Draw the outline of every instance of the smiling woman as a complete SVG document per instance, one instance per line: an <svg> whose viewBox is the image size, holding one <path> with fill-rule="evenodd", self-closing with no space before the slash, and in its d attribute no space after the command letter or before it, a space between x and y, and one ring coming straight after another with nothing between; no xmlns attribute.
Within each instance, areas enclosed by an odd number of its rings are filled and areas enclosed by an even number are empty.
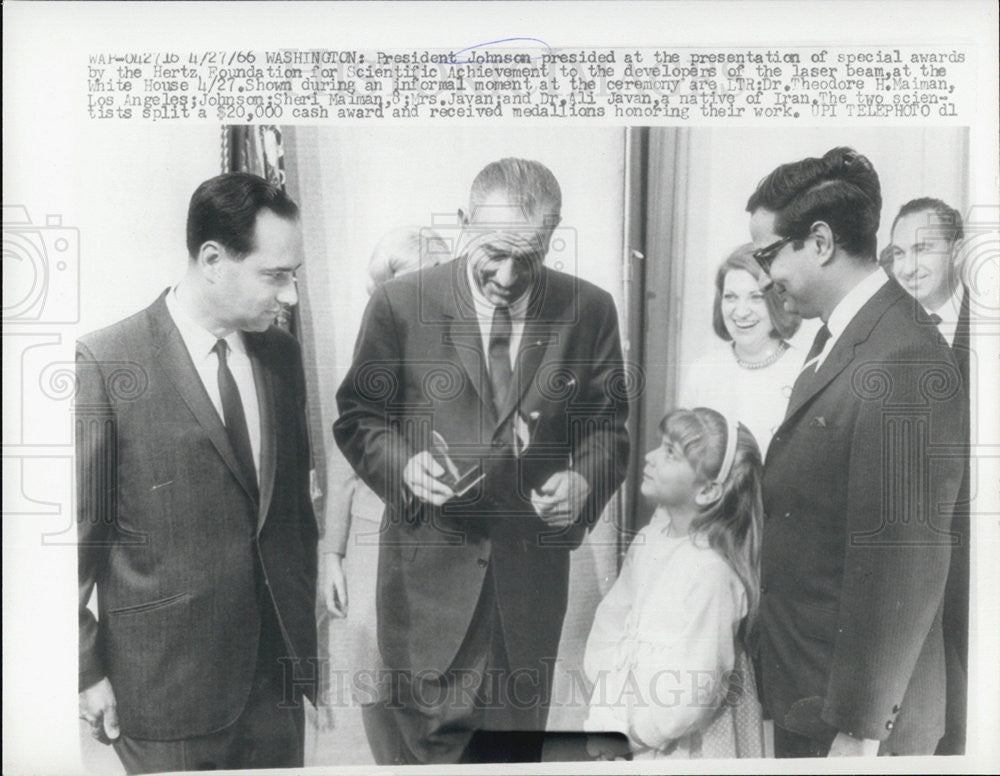
<svg viewBox="0 0 1000 776"><path fill-rule="evenodd" d="M734 251L722 264L716 273L713 312L713 327L717 336L730 346L714 348L691 365L682 379L679 407L707 406L739 419L750 429L764 454L777 425L783 417L789 396L802 361L802 354L787 341L797 331L800 321L798 316L785 310L773 288L762 291L759 286L764 274L753 257L752 245L746 244Z"/></svg>

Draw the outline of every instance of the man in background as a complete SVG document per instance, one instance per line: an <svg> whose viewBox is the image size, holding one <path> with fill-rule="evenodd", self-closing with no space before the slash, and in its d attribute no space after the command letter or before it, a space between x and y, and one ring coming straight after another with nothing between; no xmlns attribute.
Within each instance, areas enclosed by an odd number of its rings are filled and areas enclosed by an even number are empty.
<svg viewBox="0 0 1000 776"><path fill-rule="evenodd" d="M950 523L963 468L953 449L965 440L967 422L957 364L937 329L923 320L905 291L876 265L876 238L882 201L878 177L868 159L849 148L835 148L823 155L780 166L761 182L747 203L755 257L791 312L824 321L792 391L785 418L774 436L765 466L763 495L766 518L762 541L761 666L765 705L775 724L775 754L780 757L932 754L944 732L945 665L942 626L942 606L951 550Z"/></svg>
<svg viewBox="0 0 1000 776"><path fill-rule="evenodd" d="M389 680L382 703L366 709L366 731L379 764L539 760L555 661L567 599L570 549L577 547L623 479L629 454L625 424L628 408L615 307L609 294L584 281L542 266L560 219L561 191L553 174L540 162L507 158L487 165L474 179L453 262L389 281L375 290L365 314L352 366L338 392L337 442L362 479L384 500L377 597L378 641Z"/></svg>
<svg viewBox="0 0 1000 776"><path fill-rule="evenodd" d="M924 308L951 348L962 376L967 406L969 399L970 335L969 326L969 291L962 281L958 259L964 236L961 214L940 199L918 198L904 204L894 220L890 245L883 251L884 263L900 283ZM945 594L943 619L947 672L946 732L937 749L937 754L964 754L966 733L969 612L970 524L969 460L966 456L965 470L951 528L956 537Z"/></svg>
<svg viewBox="0 0 1000 776"><path fill-rule="evenodd" d="M938 327L946 341L955 351L957 359L968 358L969 293L962 280L958 260L964 237L962 218L959 212L939 199L919 197L904 204L894 219L890 245L882 252L882 263L900 283L924 308Z"/></svg>
<svg viewBox="0 0 1000 776"><path fill-rule="evenodd" d="M272 324L282 307L297 304L295 273L302 260L297 207L280 189L255 176L235 172L204 181L191 197L187 223L188 266L184 277L145 310L78 341L76 415L79 562L80 714L100 741L112 742L128 773L213 769L299 767L303 765L303 686L292 681L311 669L295 663L316 656L315 594L317 529L309 491L310 459L305 414L305 389L300 351L295 339ZM98 618L87 606L96 584Z"/></svg>

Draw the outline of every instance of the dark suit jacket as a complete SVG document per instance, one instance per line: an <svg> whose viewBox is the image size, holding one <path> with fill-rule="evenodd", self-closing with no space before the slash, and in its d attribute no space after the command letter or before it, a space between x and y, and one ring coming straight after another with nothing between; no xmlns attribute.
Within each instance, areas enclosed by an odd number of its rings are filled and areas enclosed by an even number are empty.
<svg viewBox="0 0 1000 776"><path fill-rule="evenodd" d="M963 754L965 750L966 724L969 616L969 593L971 525L970 450L966 449L964 456L964 470L951 528L961 540L953 548L944 601L943 622L947 672L946 734L937 750L937 754ZM969 290L964 288L952 350L962 377L967 411L971 399L970 362L974 357L971 350Z"/></svg>
<svg viewBox="0 0 1000 776"><path fill-rule="evenodd" d="M450 666L468 629L488 568L492 571L510 666L538 668L540 660L555 658L567 597L569 553L593 524L625 475L629 445L625 427L628 399L614 304L607 293L584 281L545 268L532 294L510 392L499 418L492 407L490 382L464 260L457 261L388 282L374 293L365 314L351 370L337 393L340 415L333 428L337 442L362 479L388 503L382 529L378 586L378 637L383 658L391 669L444 671ZM447 441L457 460L482 466L486 479L465 498L456 498L439 509L415 501L402 481L402 470L411 456L426 448L432 428ZM547 527L530 508L530 492L554 473L571 468L584 475L592 491L578 522L565 531ZM520 459L513 457L512 426L515 410L534 426L530 446Z"/></svg>
<svg viewBox="0 0 1000 776"><path fill-rule="evenodd" d="M883 751L930 754L942 733L945 690L941 611L953 536L949 528L962 470L960 452L966 424L959 374L953 356L935 326L916 323L911 298L891 279L854 317L805 390L794 390L786 416L771 444L765 468L764 497L766 516L762 556L762 670L766 704L778 725L823 741L839 731L884 742Z"/></svg>
<svg viewBox="0 0 1000 776"><path fill-rule="evenodd" d="M971 532L970 527L971 498L970 481L970 451L966 450L962 483L955 509L953 529L961 538L961 542L954 548L946 592L944 618L946 644L953 645L963 676L959 681L965 682L964 673L967 669L968 640L970 553ZM965 288L963 295L955 336L952 345L952 350L962 377L967 411L972 398L970 377L973 355L971 350L969 290Z"/></svg>
<svg viewBox="0 0 1000 776"><path fill-rule="evenodd" d="M962 675L967 670L970 544L970 514L971 508L969 450L965 455L963 476L954 514L952 529L962 540L953 548L952 560L945 597L944 622L946 647L954 647L954 656L958 659ZM971 351L969 291L964 288L954 339L950 345L963 381L963 392L967 413L971 397L970 362L974 357Z"/></svg>
<svg viewBox="0 0 1000 776"><path fill-rule="evenodd" d="M254 672L260 627L254 555L258 553L279 618L288 656L307 658L316 656L315 597L317 528L308 489L309 451L304 412L305 392L300 352L294 339L278 329L244 336L255 377L262 421L262 441L259 498L244 480L224 427L195 370L182 339L166 307L164 293L149 309L83 338L77 343L77 427L80 659L81 690L107 675L116 694L122 732L132 737L159 740L186 738L214 731L235 720L245 705ZM85 607L96 583L99 620Z"/></svg>

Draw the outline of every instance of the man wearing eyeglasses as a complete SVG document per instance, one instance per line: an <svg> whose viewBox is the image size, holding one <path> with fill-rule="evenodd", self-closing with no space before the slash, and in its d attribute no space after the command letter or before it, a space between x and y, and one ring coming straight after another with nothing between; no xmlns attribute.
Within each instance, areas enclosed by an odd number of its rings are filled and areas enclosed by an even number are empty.
<svg viewBox="0 0 1000 776"><path fill-rule="evenodd" d="M957 451L967 425L958 366L939 332L914 306L906 292L877 265L875 245L882 199L878 177L867 158L848 148L834 148L822 157L782 165L762 181L747 203L756 258L789 310L824 322L793 388L785 418L773 438L765 468L760 661L765 704L775 723L775 753L780 757L932 754L944 731L945 665L942 631L942 603L953 537L949 527L963 469Z"/></svg>
<svg viewBox="0 0 1000 776"><path fill-rule="evenodd" d="M559 234L561 191L553 173L537 161L508 158L487 165L474 179L453 262L387 282L374 293L365 314L351 370L338 391L337 443L362 479L385 500L377 589L378 640L381 656L389 671L378 702L364 706L363 716L370 745L379 764L539 760L568 588L569 554L594 523L624 477L628 454L626 387L614 304L609 294L584 281L542 265L550 246L570 237Z"/></svg>

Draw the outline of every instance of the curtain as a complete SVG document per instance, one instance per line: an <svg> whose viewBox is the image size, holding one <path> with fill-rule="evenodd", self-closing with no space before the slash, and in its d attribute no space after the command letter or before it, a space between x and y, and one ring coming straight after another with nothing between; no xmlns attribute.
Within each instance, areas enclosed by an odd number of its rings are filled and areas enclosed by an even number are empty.
<svg viewBox="0 0 1000 776"><path fill-rule="evenodd" d="M306 293L303 285L306 279L300 272L298 278L299 304L295 307L282 310L275 323L298 339L302 348L308 398L307 411L311 452L310 488L316 515L322 514L324 495L322 484L326 482L324 443L325 435L320 413L319 394L313 332ZM222 134L222 172L248 172L262 177L286 191L301 205L293 186L289 186L285 170L285 138L282 128L274 125L255 125L251 126L224 126Z"/></svg>
<svg viewBox="0 0 1000 776"><path fill-rule="evenodd" d="M622 556L631 538L648 521L649 511L639 493L643 457L659 438L658 425L665 412L676 404L681 325L681 304L690 179L690 130L661 127L630 129L626 220L628 248L626 281L627 319L626 358L641 363L645 377L645 389L634 405L630 429L633 444L627 481L624 486L626 525L619 547Z"/></svg>

